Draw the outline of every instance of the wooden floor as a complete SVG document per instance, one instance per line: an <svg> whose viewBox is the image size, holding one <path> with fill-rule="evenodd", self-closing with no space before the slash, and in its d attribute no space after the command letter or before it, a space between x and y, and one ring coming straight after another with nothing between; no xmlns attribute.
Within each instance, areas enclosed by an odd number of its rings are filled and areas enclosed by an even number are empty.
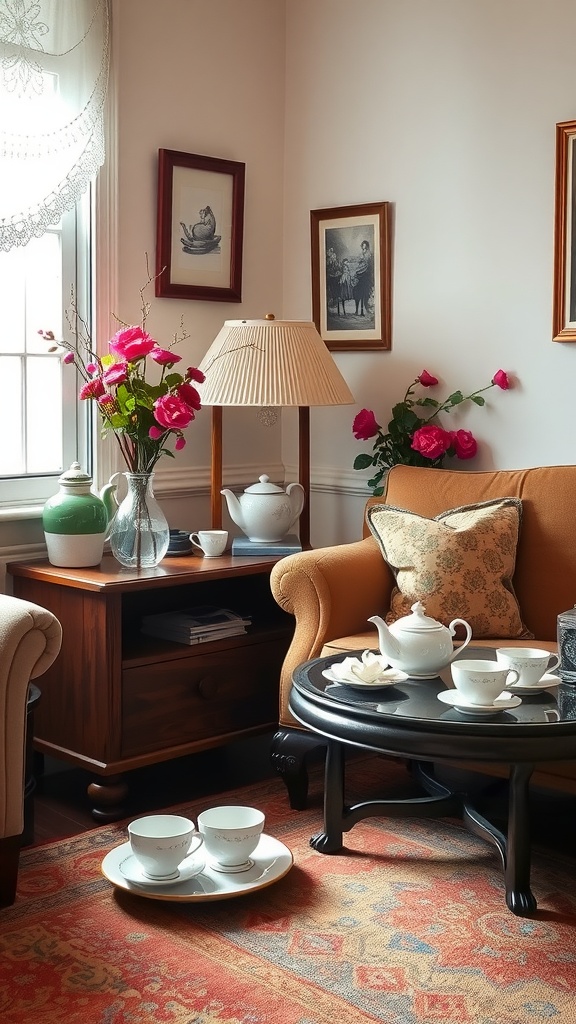
<svg viewBox="0 0 576 1024"><path fill-rule="evenodd" d="M178 803L211 794L216 795L236 787L275 776L270 759L270 746L273 732L189 757L149 767L129 774L130 795L125 808L127 817L162 809ZM60 771L50 771L38 780L34 802L34 843L39 844L77 834L98 827L99 823L93 819L86 791L91 778L87 773L63 765ZM531 804L532 837L534 844L542 848L576 857L576 797L544 790L533 790ZM503 830L506 826L507 798L505 784L497 785L493 779L491 799L486 806L489 815ZM467 776L467 786L479 791L487 781L484 776ZM454 782L450 769L442 769L445 781ZM461 787L463 775L459 772L458 779Z"/></svg>
<svg viewBox="0 0 576 1024"><path fill-rule="evenodd" d="M125 808L127 817L161 809L208 794L218 794L242 785L274 776L270 760L270 745L273 733L270 733L189 757L156 765L129 773L126 777L130 790ZM34 797L34 843L38 844L73 835L98 827L100 823L93 819L86 788L94 776L62 764L62 771L56 762L51 762L46 773L38 777Z"/></svg>

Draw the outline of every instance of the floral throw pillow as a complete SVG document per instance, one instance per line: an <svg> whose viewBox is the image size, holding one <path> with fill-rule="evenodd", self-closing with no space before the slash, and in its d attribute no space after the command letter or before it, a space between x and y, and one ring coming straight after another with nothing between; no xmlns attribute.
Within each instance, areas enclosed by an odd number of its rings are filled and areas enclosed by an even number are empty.
<svg viewBox="0 0 576 1024"><path fill-rule="evenodd" d="M455 618L464 618L471 625L473 638L532 638L522 621L519 606L512 584L522 512L521 500L509 497L453 509L429 519L407 510L385 505L372 505L367 512L368 525L395 577L396 584L391 597L391 606L386 618L388 624L409 613L415 601L422 601L427 615L447 625Z"/></svg>

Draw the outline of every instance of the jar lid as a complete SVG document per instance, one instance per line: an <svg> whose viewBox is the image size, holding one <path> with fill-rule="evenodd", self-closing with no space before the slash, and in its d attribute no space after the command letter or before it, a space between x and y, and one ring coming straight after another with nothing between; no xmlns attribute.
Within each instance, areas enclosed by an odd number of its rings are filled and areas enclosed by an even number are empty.
<svg viewBox="0 0 576 1024"><path fill-rule="evenodd" d="M279 486L269 482L269 478L266 474L259 476L259 482L252 485L245 489L245 493L257 493L261 494L284 493L282 488Z"/></svg>
<svg viewBox="0 0 576 1024"><path fill-rule="evenodd" d="M59 478L59 483L68 485L69 486L77 484L79 485L92 484L92 477L87 473L82 470L79 462L73 462L68 470L65 471Z"/></svg>

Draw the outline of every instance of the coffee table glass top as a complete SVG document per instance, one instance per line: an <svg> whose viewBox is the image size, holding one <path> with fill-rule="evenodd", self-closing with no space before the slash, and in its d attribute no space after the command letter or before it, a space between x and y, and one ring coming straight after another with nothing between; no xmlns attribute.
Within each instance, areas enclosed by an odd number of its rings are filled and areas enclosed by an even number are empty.
<svg viewBox="0 0 576 1024"><path fill-rule="evenodd" d="M460 711L437 696L441 693L454 693L449 667L442 672L442 676L431 679L409 679L381 689L360 690L333 682L325 677L323 671L346 656L342 654L326 658L312 660L299 667L294 674L293 684L306 698L327 708L340 708L350 714L372 719L393 716L395 720L402 719L425 722L431 727L435 721L445 729L474 726L491 732L515 725L518 732L549 725L558 727L565 723L576 721L576 687L558 681L558 685L537 693L517 696L501 709L473 713ZM467 648L464 656L474 658L495 659L494 649L478 648Z"/></svg>

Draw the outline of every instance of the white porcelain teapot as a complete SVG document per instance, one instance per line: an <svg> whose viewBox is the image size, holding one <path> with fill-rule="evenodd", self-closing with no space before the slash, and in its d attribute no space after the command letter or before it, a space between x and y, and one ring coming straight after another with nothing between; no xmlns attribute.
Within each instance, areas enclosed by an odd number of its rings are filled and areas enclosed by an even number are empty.
<svg viewBox="0 0 576 1024"><path fill-rule="evenodd" d="M284 492L281 487L270 482L268 475L261 475L258 482L248 487L238 499L231 490L225 488L220 492L226 497L229 513L234 523L240 527L252 542L274 542L282 539L301 513L304 502L304 488L298 483L290 483Z"/></svg>
<svg viewBox="0 0 576 1024"><path fill-rule="evenodd" d="M412 607L412 613L399 619L389 627L380 616L373 616L367 620L374 623L378 630L380 652L387 658L392 668L402 670L412 677L433 678L455 658L469 643L472 636L472 629L465 620L458 618L453 620L448 627L426 615L422 603L418 601ZM452 639L455 634L455 628L457 624L464 625L466 632L466 638L458 648L454 649Z"/></svg>

